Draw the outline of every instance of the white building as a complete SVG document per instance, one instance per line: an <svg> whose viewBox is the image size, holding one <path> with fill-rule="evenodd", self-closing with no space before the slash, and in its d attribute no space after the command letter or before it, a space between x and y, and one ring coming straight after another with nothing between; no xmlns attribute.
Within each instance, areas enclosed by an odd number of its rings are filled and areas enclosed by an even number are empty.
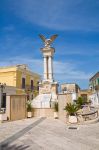
<svg viewBox="0 0 99 150"><path fill-rule="evenodd" d="M91 101L92 106L98 106L99 104L99 92L97 92L93 93L93 94L89 96L89 98Z"/></svg>
<svg viewBox="0 0 99 150"><path fill-rule="evenodd" d="M80 87L75 83L63 83L65 84L61 84L61 89L62 93L66 93L69 94L67 93L71 94L72 99L72 103L74 100L77 100L79 91L80 91Z"/></svg>
<svg viewBox="0 0 99 150"><path fill-rule="evenodd" d="M92 105L95 106L99 105L99 73L98 71L95 75L90 78L89 83L89 87L92 91L92 95L90 97L91 102L92 100Z"/></svg>

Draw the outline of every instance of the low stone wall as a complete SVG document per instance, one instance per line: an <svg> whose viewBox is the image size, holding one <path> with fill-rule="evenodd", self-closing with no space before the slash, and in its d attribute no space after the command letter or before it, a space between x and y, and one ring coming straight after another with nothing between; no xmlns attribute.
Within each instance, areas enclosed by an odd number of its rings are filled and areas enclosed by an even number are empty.
<svg viewBox="0 0 99 150"><path fill-rule="evenodd" d="M58 96L59 110L59 119L64 122L67 122L68 121L66 117L66 114L67 116L65 109L64 111L64 107L65 107L67 103L71 103L72 102L72 98L71 94L59 94Z"/></svg>
<svg viewBox="0 0 99 150"><path fill-rule="evenodd" d="M36 117L54 117L54 110L50 108L33 108L33 116Z"/></svg>

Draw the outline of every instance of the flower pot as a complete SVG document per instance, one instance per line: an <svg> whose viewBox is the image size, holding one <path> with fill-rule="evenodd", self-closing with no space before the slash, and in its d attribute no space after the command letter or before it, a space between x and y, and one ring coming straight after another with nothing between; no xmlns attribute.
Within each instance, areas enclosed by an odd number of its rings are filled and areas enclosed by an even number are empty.
<svg viewBox="0 0 99 150"><path fill-rule="evenodd" d="M54 119L58 119L58 112L54 112Z"/></svg>
<svg viewBox="0 0 99 150"><path fill-rule="evenodd" d="M69 116L69 123L77 123L77 117L75 116Z"/></svg>
<svg viewBox="0 0 99 150"><path fill-rule="evenodd" d="M7 120L7 116L4 112L4 114L0 114L0 122L5 121Z"/></svg>
<svg viewBox="0 0 99 150"><path fill-rule="evenodd" d="M32 112L27 112L27 117L30 118L32 117Z"/></svg>

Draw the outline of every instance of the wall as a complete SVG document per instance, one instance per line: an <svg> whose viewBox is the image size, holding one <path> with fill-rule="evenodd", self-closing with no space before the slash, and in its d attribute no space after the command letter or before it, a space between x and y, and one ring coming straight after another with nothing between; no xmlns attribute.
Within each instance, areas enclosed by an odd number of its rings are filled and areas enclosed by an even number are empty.
<svg viewBox="0 0 99 150"><path fill-rule="evenodd" d="M92 95L92 91L90 90L80 90L78 94L78 98L79 97L83 96L82 97L85 95L87 97L87 101L91 100L90 99L90 95Z"/></svg>
<svg viewBox="0 0 99 150"><path fill-rule="evenodd" d="M6 113L9 120L10 120L10 96L6 96Z"/></svg>
<svg viewBox="0 0 99 150"><path fill-rule="evenodd" d="M75 84L63 84L61 85L61 89L63 92L65 87L66 90L64 91L71 92L76 92L76 94L79 90L78 91L78 86Z"/></svg>
<svg viewBox="0 0 99 150"><path fill-rule="evenodd" d="M7 99L6 112L9 119L10 120L17 120L26 118L26 96L22 95L10 95L12 96L7 96Z"/></svg>
<svg viewBox="0 0 99 150"><path fill-rule="evenodd" d="M34 73L33 73L27 69L24 69L24 67L22 68L23 67L19 67L16 65L17 66L4 67L0 68L0 82L2 83L6 83L7 86L12 86L17 88L16 90L16 94L24 94L24 90L22 88L22 76L25 76L26 78L26 85L29 86L31 85L31 80L32 78L34 82L34 86L37 86L37 82L40 80L40 76L38 74Z"/></svg>
<svg viewBox="0 0 99 150"><path fill-rule="evenodd" d="M63 121L64 122L68 121L66 119L66 111L64 109L67 103L72 103L72 94L59 94L58 96L59 110L59 119Z"/></svg>
<svg viewBox="0 0 99 150"><path fill-rule="evenodd" d="M54 117L54 110L50 108L36 108L34 109L33 110L33 116L36 117Z"/></svg>
<svg viewBox="0 0 99 150"><path fill-rule="evenodd" d="M3 88L3 93L6 93L6 95L11 95L16 94L16 87L10 86L5 86L4 90Z"/></svg>
<svg viewBox="0 0 99 150"><path fill-rule="evenodd" d="M37 83L38 82L40 78L37 74L33 73L30 72L30 71L23 69L24 70L21 69L17 70L16 85L17 88L20 88L18 89L17 90L17 94L21 94L25 93L24 89L22 89L22 77L25 77L25 82L26 86L25 90L26 88L26 93L30 95L33 95L31 94L36 95L37 95L37 92L33 91L32 93L31 88L31 80L33 80L33 84L36 88L38 86Z"/></svg>
<svg viewBox="0 0 99 150"><path fill-rule="evenodd" d="M14 72L4 72L6 73L2 72L2 74L0 71L0 82L2 83L6 83L7 86L14 86L15 88L16 84L16 73Z"/></svg>
<svg viewBox="0 0 99 150"><path fill-rule="evenodd" d="M22 72L18 70L17 69L16 76L16 87L21 89L22 87Z"/></svg>
<svg viewBox="0 0 99 150"><path fill-rule="evenodd" d="M99 92L95 93L93 93L93 94L89 96L89 100L90 99L92 103L90 104L93 106L99 106Z"/></svg>

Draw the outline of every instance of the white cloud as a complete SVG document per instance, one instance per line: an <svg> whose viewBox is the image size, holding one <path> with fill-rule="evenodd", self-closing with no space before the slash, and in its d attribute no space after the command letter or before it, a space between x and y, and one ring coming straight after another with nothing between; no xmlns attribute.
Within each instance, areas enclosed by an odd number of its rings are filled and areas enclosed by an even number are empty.
<svg viewBox="0 0 99 150"><path fill-rule="evenodd" d="M73 64L66 62L64 62L54 61L54 78L61 82L68 80L68 81L72 79L73 81L73 79L76 80L88 80L92 74L91 73L87 73L77 68L78 67ZM43 77L43 60L41 59L33 59L26 57L20 56L18 56L14 58L10 58L6 60L0 61L0 66L4 66L20 64L26 64L30 67L32 71L38 73Z"/></svg>
<svg viewBox="0 0 99 150"><path fill-rule="evenodd" d="M56 61L54 63L54 72L56 77L57 75L58 80L60 80L64 81L68 79L69 80L73 79L76 80L74 79L83 80L88 80L92 74L93 73L87 73L78 68L77 68L76 64L69 63Z"/></svg>
<svg viewBox="0 0 99 150"><path fill-rule="evenodd" d="M9 26L4 26L3 29L3 31L8 32L10 32L15 31L15 27L12 25L7 25Z"/></svg>
<svg viewBox="0 0 99 150"><path fill-rule="evenodd" d="M98 12L97 12L99 5L99 4L96 0L93 2L89 0L85 1L81 0L75 0L77 1L71 0L48 0L23 0L17 1L9 0L10 4L10 7L15 14L19 17L20 17L26 21L30 22L34 24L40 25L45 27L54 29L59 30L96 30L98 29L99 31L99 25ZM97 10L96 10L96 6L97 6Z"/></svg>
<svg viewBox="0 0 99 150"><path fill-rule="evenodd" d="M35 72L41 74L43 71L43 61L40 59L33 59L26 57L25 57L21 55L22 56L17 56L12 58L4 59L0 61L0 66L11 66L21 64L25 64L29 66L29 68L33 70L33 72Z"/></svg>
<svg viewBox="0 0 99 150"><path fill-rule="evenodd" d="M78 42L78 44L73 43L75 44L70 43L72 44L64 43L64 41L62 45L59 44L62 42L58 43L57 42L56 49L56 53L59 55L65 56L64 55L66 56L67 55L75 56L73 55L78 56L76 55L83 56L95 56L99 55L99 46L95 44L91 44L91 42L89 46L89 44L80 44L80 46Z"/></svg>
<svg viewBox="0 0 99 150"><path fill-rule="evenodd" d="M8 34L3 34L2 38L0 38L0 53L1 51L0 59L2 59L1 55L2 56L3 55L6 57L4 58L9 57L13 55L14 56L21 54L19 55L23 54L24 56L28 56L32 55L30 56L35 57L36 53L38 53L40 51L38 47L40 40L36 40L31 38L31 37L22 36L22 35L15 33L17 34L12 34L6 33Z"/></svg>

